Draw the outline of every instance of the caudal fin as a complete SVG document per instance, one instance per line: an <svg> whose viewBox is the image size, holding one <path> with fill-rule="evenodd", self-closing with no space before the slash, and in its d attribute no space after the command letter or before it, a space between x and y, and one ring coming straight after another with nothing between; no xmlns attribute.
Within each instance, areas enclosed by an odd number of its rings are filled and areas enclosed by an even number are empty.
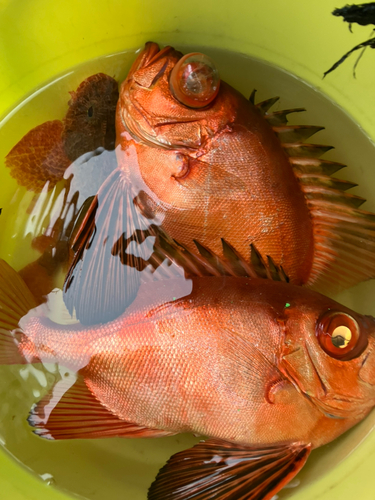
<svg viewBox="0 0 375 500"><path fill-rule="evenodd" d="M16 271L3 260L0 259L0 364L11 364L26 363L18 348L19 343L23 340L25 336L19 329L19 321L24 316L32 309L37 306L36 300L28 288L23 280Z"/></svg>

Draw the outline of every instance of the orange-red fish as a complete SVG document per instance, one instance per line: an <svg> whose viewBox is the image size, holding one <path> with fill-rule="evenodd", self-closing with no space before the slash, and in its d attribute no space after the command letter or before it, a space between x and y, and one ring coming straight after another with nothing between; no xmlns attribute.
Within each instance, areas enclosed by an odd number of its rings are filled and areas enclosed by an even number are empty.
<svg viewBox="0 0 375 500"><path fill-rule="evenodd" d="M158 475L149 492L150 500L179 499L269 499L300 470L312 449L331 441L365 417L375 404L375 318L358 314L330 299L308 289L269 280L226 277L211 277L170 280L141 286L137 297L124 316L103 326L59 325L31 310L35 301L20 277L3 260L0 264L0 363L35 362L57 362L78 373L76 377L62 378L49 395L32 408L29 421L38 435L51 439L89 438L110 436L148 437L190 432L207 436L208 440L172 457Z"/></svg>
<svg viewBox="0 0 375 500"><path fill-rule="evenodd" d="M329 176L344 165L318 158L331 147L302 142L321 128L313 126L287 126L287 115L294 110L268 112L275 98L256 105L220 79L214 64L206 55L196 53L184 55L168 46L160 50L156 43L146 43L121 87L116 117L118 170L109 178L100 190L76 246L77 254L66 284L66 301L71 312L75 306L79 319L90 323L88 308L111 310L111 297L118 301L119 292L124 295L122 311L133 299L132 287L138 282L133 276L119 280L119 266L114 261L122 254L122 263L130 261L127 255L131 253L135 262L142 252L129 252L128 245L150 226L159 226L191 252L224 256L221 239L230 245L239 258L248 262L252 243L263 258L284 271L293 284L304 284L325 293L347 287L375 276L375 215L357 209L365 200L344 192L355 184ZM121 308L113 308L114 318Z"/></svg>

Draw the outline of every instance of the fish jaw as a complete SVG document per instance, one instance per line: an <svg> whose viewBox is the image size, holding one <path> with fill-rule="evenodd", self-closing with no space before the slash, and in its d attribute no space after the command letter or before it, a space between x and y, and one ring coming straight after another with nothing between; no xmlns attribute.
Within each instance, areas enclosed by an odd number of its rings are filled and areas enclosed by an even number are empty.
<svg viewBox="0 0 375 500"><path fill-rule="evenodd" d="M174 97L169 86L170 74L182 54L167 46L146 64L139 67L139 62L135 62L128 76L121 86L116 119L117 142L121 141L121 133L125 130L129 132L136 141L161 148L178 149L190 155L201 155L206 142L235 120L238 106L237 100L239 95L246 102L242 96L224 82L221 83L219 93L212 103L200 109L196 109L185 106Z"/></svg>

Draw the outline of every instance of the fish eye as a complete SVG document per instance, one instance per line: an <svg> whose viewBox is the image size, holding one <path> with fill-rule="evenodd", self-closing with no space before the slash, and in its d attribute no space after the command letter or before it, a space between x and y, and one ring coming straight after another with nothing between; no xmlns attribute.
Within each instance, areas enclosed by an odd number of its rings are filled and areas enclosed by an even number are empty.
<svg viewBox="0 0 375 500"><path fill-rule="evenodd" d="M220 78L219 73L213 61L208 56L197 52L188 54L181 58L177 63L173 69L170 76L170 89L176 99L186 106L193 108L200 108L206 106L213 101L219 92L220 82Z"/></svg>
<svg viewBox="0 0 375 500"><path fill-rule="evenodd" d="M316 334L322 348L327 354L336 359L343 361L349 360L359 356L364 351L367 346L367 335L361 335L360 327L357 322L353 317L346 313L334 311L330 311L320 317L316 325Z"/></svg>

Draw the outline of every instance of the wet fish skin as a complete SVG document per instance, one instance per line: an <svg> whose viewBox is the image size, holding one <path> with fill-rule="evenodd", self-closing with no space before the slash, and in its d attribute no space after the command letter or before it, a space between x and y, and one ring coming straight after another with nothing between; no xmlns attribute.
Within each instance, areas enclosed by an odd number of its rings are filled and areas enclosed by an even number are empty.
<svg viewBox="0 0 375 500"><path fill-rule="evenodd" d="M312 449L331 441L364 418L375 404L375 318L358 314L318 293L279 281L228 277L208 277L170 280L142 285L136 298L125 314L110 323L88 327L78 324L65 326L54 323L35 308L35 300L17 274L3 262L0 266L0 363L39 362L56 362L76 373L74 377L60 380L51 393L32 409L29 420L38 435L51 439L63 439L117 436L130 437L152 437L187 432L208 436L210 440L173 457L159 474L149 493L149 498L187 499L196 487L195 476L199 474L210 493L218 488L230 473L230 488L244 487L244 476L235 464L249 467L249 491L261 482L260 494L249 498L269 498L300 470ZM343 349L332 342L332 326L352 335ZM217 466L212 477L205 465L207 461ZM21 302L5 300L9 296L23 297ZM177 493L181 487L185 493L181 497Z"/></svg>

